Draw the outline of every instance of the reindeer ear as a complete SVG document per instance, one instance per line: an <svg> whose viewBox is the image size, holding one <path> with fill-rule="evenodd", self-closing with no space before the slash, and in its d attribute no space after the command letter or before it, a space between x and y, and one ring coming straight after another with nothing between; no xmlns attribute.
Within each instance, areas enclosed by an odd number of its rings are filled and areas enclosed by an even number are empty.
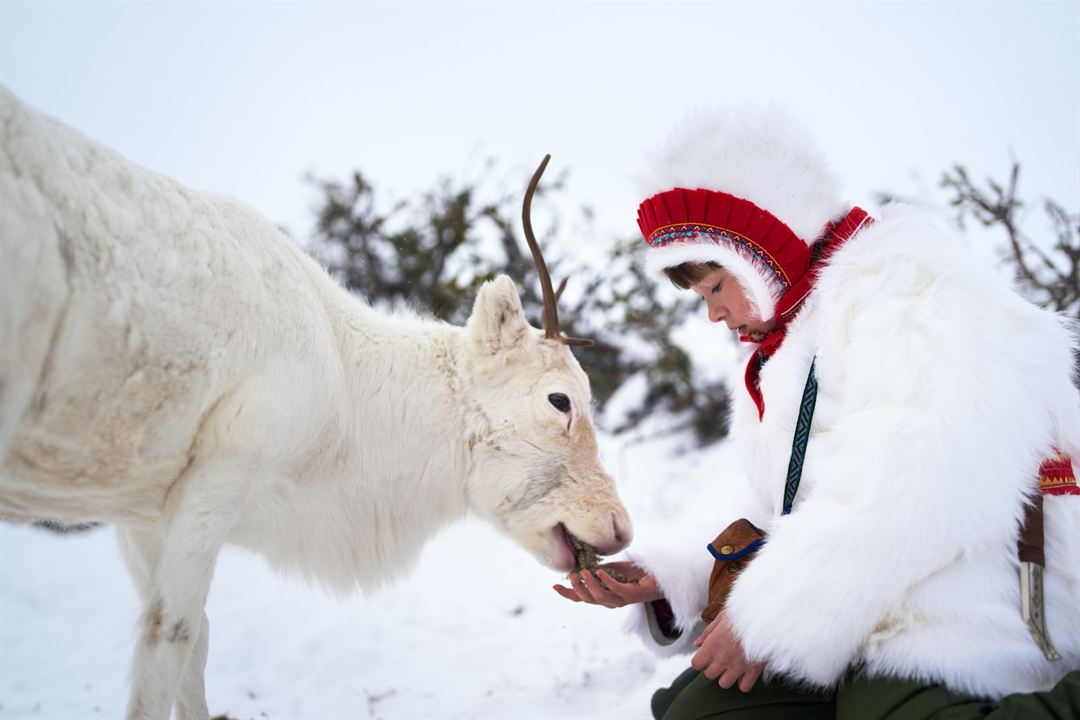
<svg viewBox="0 0 1080 720"><path fill-rule="evenodd" d="M473 343L478 347L492 353L512 348L523 341L530 327L526 321L516 286L508 276L501 275L483 284L480 289L467 324L467 328Z"/></svg>

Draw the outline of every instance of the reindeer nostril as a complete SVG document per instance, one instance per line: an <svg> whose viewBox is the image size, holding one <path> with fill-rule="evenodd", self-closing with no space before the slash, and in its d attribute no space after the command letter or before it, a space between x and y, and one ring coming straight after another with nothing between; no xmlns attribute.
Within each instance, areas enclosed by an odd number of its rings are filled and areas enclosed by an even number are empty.
<svg viewBox="0 0 1080 720"><path fill-rule="evenodd" d="M628 544L629 538L629 534L626 528L620 526L618 519L613 512L612 519L612 526L616 543L623 545Z"/></svg>

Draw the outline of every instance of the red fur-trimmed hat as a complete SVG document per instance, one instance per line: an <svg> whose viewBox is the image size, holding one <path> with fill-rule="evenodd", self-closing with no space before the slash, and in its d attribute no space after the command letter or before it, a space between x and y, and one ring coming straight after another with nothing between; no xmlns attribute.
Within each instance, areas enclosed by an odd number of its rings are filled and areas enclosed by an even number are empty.
<svg viewBox="0 0 1080 720"><path fill-rule="evenodd" d="M646 266L654 272L688 262L715 261L734 274L764 319L773 317L777 301L806 273L811 257L810 248L828 222L847 211L839 196L839 184L809 136L782 109L741 109L696 113L682 122L653 158L646 187L647 198L638 209L638 224L647 243Z"/></svg>

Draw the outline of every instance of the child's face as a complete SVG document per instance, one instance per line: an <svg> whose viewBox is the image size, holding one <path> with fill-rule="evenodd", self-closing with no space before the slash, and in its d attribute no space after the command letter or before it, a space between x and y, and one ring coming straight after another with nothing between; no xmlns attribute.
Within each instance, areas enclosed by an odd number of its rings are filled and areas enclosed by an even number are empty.
<svg viewBox="0 0 1080 720"><path fill-rule="evenodd" d="M775 325L775 320L762 321L743 288L733 275L722 267L711 271L697 283L691 286L692 290L703 298L706 304L709 320L713 322L724 322L729 329L738 331L741 335L748 336L754 333L769 333Z"/></svg>

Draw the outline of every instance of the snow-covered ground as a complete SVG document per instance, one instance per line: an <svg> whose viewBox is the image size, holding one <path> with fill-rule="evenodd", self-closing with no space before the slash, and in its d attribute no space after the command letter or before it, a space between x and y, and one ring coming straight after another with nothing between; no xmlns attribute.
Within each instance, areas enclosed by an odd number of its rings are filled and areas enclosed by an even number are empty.
<svg viewBox="0 0 1080 720"><path fill-rule="evenodd" d="M689 658L658 659L622 629L626 612L570 603L557 596L550 586L561 579L477 518L451 526L431 541L410 576L374 593L339 598L270 571L260 558L230 547L221 556L207 606L212 640L206 675L210 712L237 718L648 718L650 694L685 668ZM124 713L130 659L139 609L109 527L63 536L34 527L0 523L0 718L118 718ZM675 456L676 440L641 443L602 436L602 454L636 523L636 544L646 544L665 528L680 526L718 502L716 488L734 475L732 452L724 445Z"/></svg>

